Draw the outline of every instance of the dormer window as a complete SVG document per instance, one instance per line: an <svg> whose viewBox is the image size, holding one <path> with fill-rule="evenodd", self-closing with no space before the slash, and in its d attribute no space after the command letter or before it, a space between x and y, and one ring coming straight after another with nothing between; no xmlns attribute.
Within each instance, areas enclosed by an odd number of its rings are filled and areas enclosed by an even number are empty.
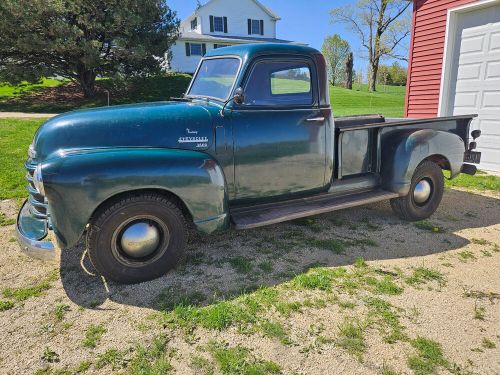
<svg viewBox="0 0 500 375"><path fill-rule="evenodd" d="M210 17L210 32L221 32L226 33L228 32L227 21L227 17L211 16Z"/></svg>
<svg viewBox="0 0 500 375"><path fill-rule="evenodd" d="M191 30L193 31L197 29L198 25L197 18L193 18L195 19L191 20Z"/></svg>
<svg viewBox="0 0 500 375"><path fill-rule="evenodd" d="M262 20L258 20L248 19L248 35L264 35L264 21Z"/></svg>

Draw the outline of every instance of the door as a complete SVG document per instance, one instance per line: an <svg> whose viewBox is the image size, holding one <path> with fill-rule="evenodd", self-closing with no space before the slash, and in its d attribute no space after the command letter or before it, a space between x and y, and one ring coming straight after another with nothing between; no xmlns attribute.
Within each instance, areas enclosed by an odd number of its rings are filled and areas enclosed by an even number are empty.
<svg viewBox="0 0 500 375"><path fill-rule="evenodd" d="M232 119L233 124L236 199L259 199L311 191L325 187L326 153L326 127L330 118L319 111L317 79L314 63L310 59L285 58L281 57L277 60L267 58L256 61L250 69L244 85L245 101L243 105L235 106Z"/></svg>
<svg viewBox="0 0 500 375"><path fill-rule="evenodd" d="M488 170L500 171L500 4L498 4L485 8L472 10L457 16L456 30L452 64L452 86L450 103L451 107L448 111L455 115L476 113L480 116L473 122L473 128L482 130L482 135L478 142L478 151L482 151L482 160L480 168Z"/></svg>

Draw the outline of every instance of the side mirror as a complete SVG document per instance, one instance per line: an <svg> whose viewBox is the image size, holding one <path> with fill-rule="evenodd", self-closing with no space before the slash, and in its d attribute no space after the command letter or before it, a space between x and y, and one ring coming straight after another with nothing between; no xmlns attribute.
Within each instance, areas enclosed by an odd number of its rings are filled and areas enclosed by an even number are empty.
<svg viewBox="0 0 500 375"><path fill-rule="evenodd" d="M481 135L481 130L473 130L471 134L474 140L480 137Z"/></svg>
<svg viewBox="0 0 500 375"><path fill-rule="evenodd" d="M243 104L245 99L244 94L243 88L240 87L235 90L234 96L225 102L220 112L221 117L225 117L225 110L227 105L232 101L237 104L239 105Z"/></svg>
<svg viewBox="0 0 500 375"><path fill-rule="evenodd" d="M235 103L239 105L243 104L245 99L244 94L243 88L240 87L235 90L235 94L233 99Z"/></svg>

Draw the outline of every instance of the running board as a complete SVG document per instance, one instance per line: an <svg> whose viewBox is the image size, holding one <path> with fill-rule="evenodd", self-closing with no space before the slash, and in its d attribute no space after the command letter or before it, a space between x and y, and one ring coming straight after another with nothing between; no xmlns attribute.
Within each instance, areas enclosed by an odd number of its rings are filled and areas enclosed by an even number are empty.
<svg viewBox="0 0 500 375"><path fill-rule="evenodd" d="M370 191L339 196L338 195L326 194L307 198L295 199L283 202L264 204L253 206L237 207L230 209L231 218L237 230L249 229L283 222L357 206L358 206L399 197L398 194L383 190Z"/></svg>

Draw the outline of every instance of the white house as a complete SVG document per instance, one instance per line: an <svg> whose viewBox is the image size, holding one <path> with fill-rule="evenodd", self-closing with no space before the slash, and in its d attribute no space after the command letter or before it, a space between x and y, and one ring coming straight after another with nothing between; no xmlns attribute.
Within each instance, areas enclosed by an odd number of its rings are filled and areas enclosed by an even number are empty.
<svg viewBox="0 0 500 375"><path fill-rule="evenodd" d="M169 70L187 73L194 73L202 56L209 50L237 44L270 42L279 43L296 43L276 38L276 24L281 18L257 0L211 0L201 6L189 17L181 22L180 29L180 37L172 48L172 58L169 64Z"/></svg>

